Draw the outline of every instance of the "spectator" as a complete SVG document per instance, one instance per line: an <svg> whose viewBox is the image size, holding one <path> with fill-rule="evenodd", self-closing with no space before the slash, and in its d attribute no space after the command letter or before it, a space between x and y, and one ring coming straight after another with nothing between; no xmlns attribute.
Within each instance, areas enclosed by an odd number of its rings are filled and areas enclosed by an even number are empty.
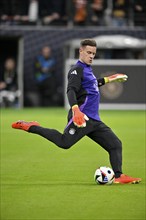
<svg viewBox="0 0 146 220"><path fill-rule="evenodd" d="M84 25L86 21L87 14L87 10L86 5L87 7L87 1L85 0L73 0L74 4L75 11L74 16L74 23L78 25Z"/></svg>
<svg viewBox="0 0 146 220"><path fill-rule="evenodd" d="M107 1L103 0L94 0L92 4L91 3L91 7L93 11L93 16L92 14L91 20L92 24L96 25L100 25L101 26L105 25L105 21L104 17L105 13L105 10L107 6Z"/></svg>
<svg viewBox="0 0 146 220"><path fill-rule="evenodd" d="M28 16L29 0L1 0L0 7L0 19L2 23L11 24L20 24L28 22Z"/></svg>
<svg viewBox="0 0 146 220"><path fill-rule="evenodd" d="M17 81L16 64L15 60L12 58L7 58L4 65L4 69L0 75L0 103L1 105L6 107L13 106L17 103L18 100L17 99L19 96L20 95L18 89Z"/></svg>
<svg viewBox="0 0 146 220"><path fill-rule="evenodd" d="M42 48L42 52L41 54L37 56L35 63L35 78L37 85L38 90L40 99L40 105L43 106L49 106L53 104L53 100L55 92L54 93L55 85L55 64L56 66L55 60L52 56L51 53L51 49L49 46L45 46Z"/></svg>
<svg viewBox="0 0 146 220"><path fill-rule="evenodd" d="M133 0L134 8L133 6L134 10L134 25L137 26L146 26L146 2L142 0L135 0L134 2Z"/></svg>
<svg viewBox="0 0 146 220"><path fill-rule="evenodd" d="M42 22L42 24L47 25L56 25L65 24L66 22L66 0L48 0L40 0L39 3L39 17L41 18Z"/></svg>
<svg viewBox="0 0 146 220"><path fill-rule="evenodd" d="M129 4L129 0L115 0L114 2L113 0L113 4L112 19L112 25L116 27L128 26L127 25L128 16Z"/></svg>
<svg viewBox="0 0 146 220"><path fill-rule="evenodd" d="M105 14L105 10L107 7L107 1L103 0L93 0L89 2L90 1L84 0L73 0L74 6L74 16L73 20L75 25L105 25L105 20L104 18Z"/></svg>

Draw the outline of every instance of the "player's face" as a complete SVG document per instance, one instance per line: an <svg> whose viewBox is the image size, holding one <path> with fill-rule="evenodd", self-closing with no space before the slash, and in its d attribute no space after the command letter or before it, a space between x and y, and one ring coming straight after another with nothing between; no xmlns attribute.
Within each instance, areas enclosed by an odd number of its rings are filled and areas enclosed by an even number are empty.
<svg viewBox="0 0 146 220"><path fill-rule="evenodd" d="M83 46L85 47L81 47L79 51L79 57L80 61L89 65L91 65L94 58L96 54L96 47L92 46Z"/></svg>

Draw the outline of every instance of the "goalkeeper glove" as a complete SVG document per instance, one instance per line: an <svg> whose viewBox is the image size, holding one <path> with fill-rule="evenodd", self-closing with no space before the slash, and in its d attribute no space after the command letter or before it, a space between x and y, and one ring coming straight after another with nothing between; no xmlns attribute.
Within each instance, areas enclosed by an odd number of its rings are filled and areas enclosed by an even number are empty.
<svg viewBox="0 0 146 220"><path fill-rule="evenodd" d="M74 105L72 108L73 116L72 120L73 118L73 123L78 127L86 127L86 119L88 122L89 119L85 114L81 112L78 106L79 105Z"/></svg>
<svg viewBox="0 0 146 220"><path fill-rule="evenodd" d="M124 74L120 74L119 73L106 77L104 77L105 81L105 83L112 82L125 82L128 78L128 76Z"/></svg>

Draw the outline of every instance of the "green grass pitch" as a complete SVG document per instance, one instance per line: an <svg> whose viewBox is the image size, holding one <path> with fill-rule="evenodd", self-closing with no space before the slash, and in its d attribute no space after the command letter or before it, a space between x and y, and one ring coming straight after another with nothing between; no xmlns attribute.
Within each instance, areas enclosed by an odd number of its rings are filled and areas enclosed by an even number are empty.
<svg viewBox="0 0 146 220"><path fill-rule="evenodd" d="M101 111L100 115L103 121L110 126L123 142L123 169L124 173L132 176L139 177L143 179L140 184L130 185L121 185L99 186L94 182L93 177L96 168L100 166L110 166L107 152L87 137L82 139L78 143L68 150L59 149L52 143L39 136L19 130L15 130L11 128L11 123L18 119L31 120L36 120L40 122L42 126L53 128L63 131L66 124L66 119L67 111L62 108L50 108L38 109L33 108L31 109L1 109L1 193L1 220L142 220L146 219L145 212L145 173L146 169L145 164L145 111Z"/></svg>

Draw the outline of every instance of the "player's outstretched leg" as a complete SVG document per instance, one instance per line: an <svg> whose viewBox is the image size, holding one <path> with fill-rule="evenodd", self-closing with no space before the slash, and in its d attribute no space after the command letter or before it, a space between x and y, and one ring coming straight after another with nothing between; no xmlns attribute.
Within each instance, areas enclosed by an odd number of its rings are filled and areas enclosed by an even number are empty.
<svg viewBox="0 0 146 220"><path fill-rule="evenodd" d="M66 136L57 131L57 130L46 128L41 127L39 123L35 121L28 122L21 120L12 123L12 128L17 129L23 130L25 131L39 135L43 137L57 145L59 147L65 149L67 149L71 147L72 143L67 140Z"/></svg>
<svg viewBox="0 0 146 220"><path fill-rule="evenodd" d="M88 131L87 125L83 130L82 130L74 125L73 122L71 123L67 126L66 127L63 133L63 134L58 131L54 129L47 128L41 127L39 123L35 121L28 122L22 121L17 121L12 124L12 128L23 130L31 133L39 135L48 140L52 142L59 147L64 149L68 149L72 146L84 136ZM73 132L75 133L72 133Z"/></svg>

